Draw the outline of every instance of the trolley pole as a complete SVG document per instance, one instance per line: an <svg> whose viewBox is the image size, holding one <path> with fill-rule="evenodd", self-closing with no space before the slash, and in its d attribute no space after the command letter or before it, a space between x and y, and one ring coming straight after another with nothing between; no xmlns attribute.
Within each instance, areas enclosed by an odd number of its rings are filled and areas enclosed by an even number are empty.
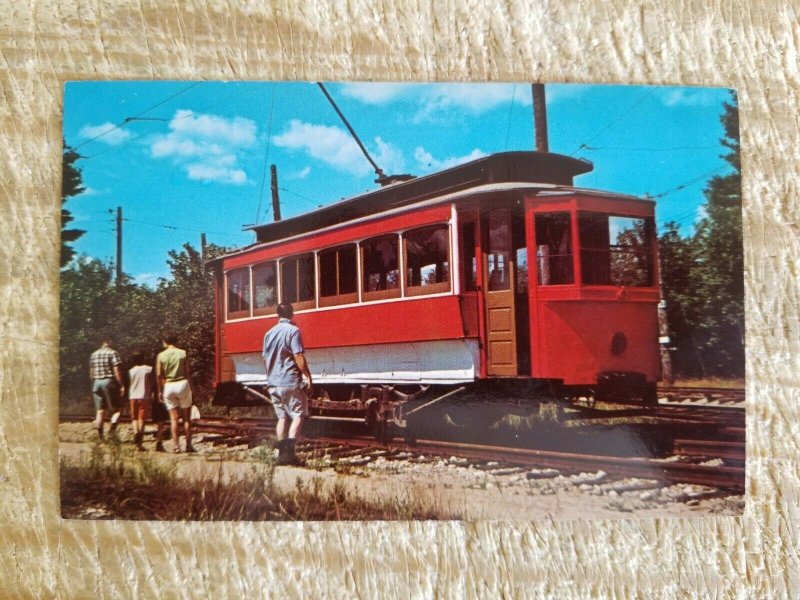
<svg viewBox="0 0 800 600"><path fill-rule="evenodd" d="M547 125L546 106L545 91L544 84L532 84L533 115L535 136L535 149L539 152L549 152L549 147Z"/></svg>
<svg viewBox="0 0 800 600"><path fill-rule="evenodd" d="M669 335L669 330L667 316L667 305L661 272L660 255L659 256L658 282L661 297L658 306L659 343L662 373L662 379L671 385L675 381L672 370L670 350L671 342Z"/></svg>
<svg viewBox="0 0 800 600"><path fill-rule="evenodd" d="M117 206L116 227L116 273L115 282L117 286L120 285L122 278L122 208Z"/></svg>
<svg viewBox="0 0 800 600"><path fill-rule="evenodd" d="M271 184L272 204L274 220L276 222L281 220L280 204L278 190L277 170L276 165L272 164L270 167L271 177Z"/></svg>

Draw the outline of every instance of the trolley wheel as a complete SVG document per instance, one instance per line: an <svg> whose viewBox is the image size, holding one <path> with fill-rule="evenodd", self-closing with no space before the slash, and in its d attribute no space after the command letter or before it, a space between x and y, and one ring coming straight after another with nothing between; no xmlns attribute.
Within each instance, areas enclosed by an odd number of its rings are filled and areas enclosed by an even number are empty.
<svg viewBox="0 0 800 600"><path fill-rule="evenodd" d="M658 400L657 387L655 383L649 383L644 385L642 392L642 403L645 408L655 408L658 404Z"/></svg>
<svg viewBox="0 0 800 600"><path fill-rule="evenodd" d="M372 423L370 430L371 434L379 443L388 443L393 439L394 435L393 425L390 423L383 420L377 420Z"/></svg>

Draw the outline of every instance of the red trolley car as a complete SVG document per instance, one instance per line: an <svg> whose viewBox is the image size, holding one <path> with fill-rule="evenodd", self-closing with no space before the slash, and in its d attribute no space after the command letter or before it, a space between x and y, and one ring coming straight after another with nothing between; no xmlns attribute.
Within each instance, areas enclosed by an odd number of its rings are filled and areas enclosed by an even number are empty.
<svg viewBox="0 0 800 600"><path fill-rule="evenodd" d="M430 175L396 183L300 216L254 227L256 243L213 260L216 273L216 332L217 404L234 405L265 398L266 374L260 354L264 333L276 323L275 308L279 301L293 303L318 395L312 403L312 415L351 415L373 421L403 423L403 403L427 386L458 385L493 379L547 380L566 394L653 401L660 372L657 307L659 296L653 202L629 196L573 187L573 178L592 169L590 162L555 154L536 152L511 152L493 155Z"/></svg>

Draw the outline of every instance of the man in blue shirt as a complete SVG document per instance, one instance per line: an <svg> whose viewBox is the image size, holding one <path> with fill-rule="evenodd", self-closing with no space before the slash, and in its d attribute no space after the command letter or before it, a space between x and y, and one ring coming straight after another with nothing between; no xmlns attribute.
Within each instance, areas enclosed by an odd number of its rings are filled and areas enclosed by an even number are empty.
<svg viewBox="0 0 800 600"><path fill-rule="evenodd" d="M278 441L278 464L296 464L295 445L301 429L304 418L308 413L308 397L312 392L312 379L304 353L304 348L299 329L291 320L294 311L290 303L282 303L277 306L279 322L265 334L262 356L265 362L268 390L277 418L276 436ZM286 425L291 418L287 439L286 435Z"/></svg>

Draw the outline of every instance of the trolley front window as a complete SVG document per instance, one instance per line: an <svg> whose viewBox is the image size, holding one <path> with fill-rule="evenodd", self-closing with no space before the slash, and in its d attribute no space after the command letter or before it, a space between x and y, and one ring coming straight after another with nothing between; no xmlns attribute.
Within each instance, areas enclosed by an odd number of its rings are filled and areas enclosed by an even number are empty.
<svg viewBox="0 0 800 600"><path fill-rule="evenodd" d="M348 245L326 250L319 253L319 260L320 272L319 276L320 302L321 307L340 304L352 303L357 301L357 287L356 244Z"/></svg>
<svg viewBox="0 0 800 600"><path fill-rule="evenodd" d="M606 285L646 287L653 285L653 219L616 216L597 213L579 212L579 230L581 249L582 277L583 283L589 285Z"/></svg>
<svg viewBox="0 0 800 600"><path fill-rule="evenodd" d="M406 263L406 291L408 295L419 295L445 292L450 290L450 267L449 226L445 224L429 227L424 227L403 233Z"/></svg>
<svg viewBox="0 0 800 600"><path fill-rule="evenodd" d="M281 297L283 302L293 304L294 310L313 308L315 304L315 271L313 254L300 255L282 260L280 268L281 276Z"/></svg>
<svg viewBox="0 0 800 600"><path fill-rule="evenodd" d="M227 273L227 318L232 319L250 317L250 272L249 268L244 268L231 271Z"/></svg>
<svg viewBox="0 0 800 600"><path fill-rule="evenodd" d="M570 213L566 212L536 214L535 219L536 254L537 268L537 280L539 285L554 285L573 284L574 278L571 224Z"/></svg>
<svg viewBox="0 0 800 600"><path fill-rule="evenodd" d="M260 264L253 266L254 304L254 311L254 315L275 314L278 299L277 280L277 268L275 260L269 262Z"/></svg>
<svg viewBox="0 0 800 600"><path fill-rule="evenodd" d="M363 290L362 296L364 300L374 300L387 298L400 297L400 275L398 257L399 237L396 233L368 239L361 243L363 274L362 278Z"/></svg>

